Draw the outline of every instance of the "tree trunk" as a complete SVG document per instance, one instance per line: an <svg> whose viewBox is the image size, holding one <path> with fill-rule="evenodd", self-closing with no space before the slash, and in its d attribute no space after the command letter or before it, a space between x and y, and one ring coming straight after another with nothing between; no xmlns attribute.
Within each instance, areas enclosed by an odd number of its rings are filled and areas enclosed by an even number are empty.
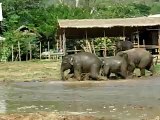
<svg viewBox="0 0 160 120"><path fill-rule="evenodd" d="M76 0L76 7L80 6L79 5L79 0Z"/></svg>

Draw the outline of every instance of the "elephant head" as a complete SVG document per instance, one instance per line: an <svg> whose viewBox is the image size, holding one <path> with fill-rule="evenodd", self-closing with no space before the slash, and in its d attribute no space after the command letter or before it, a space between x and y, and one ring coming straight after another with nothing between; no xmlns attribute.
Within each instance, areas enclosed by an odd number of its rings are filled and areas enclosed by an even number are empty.
<svg viewBox="0 0 160 120"><path fill-rule="evenodd" d="M69 74L73 73L74 72L73 67L73 55L67 55L63 57L61 65L61 79L64 80L65 80L64 76L64 72L67 70L70 70Z"/></svg>
<svg viewBox="0 0 160 120"><path fill-rule="evenodd" d="M117 56L119 56L125 59L125 61L126 59L128 63L128 54L124 52L118 52Z"/></svg>

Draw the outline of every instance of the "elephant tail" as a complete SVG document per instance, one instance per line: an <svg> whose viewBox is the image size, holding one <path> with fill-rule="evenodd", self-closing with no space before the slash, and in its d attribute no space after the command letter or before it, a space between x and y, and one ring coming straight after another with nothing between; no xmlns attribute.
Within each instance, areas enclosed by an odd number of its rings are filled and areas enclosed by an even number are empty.
<svg viewBox="0 0 160 120"><path fill-rule="evenodd" d="M155 65L157 65L158 61L158 56L152 56L152 59L156 59L155 62L154 66Z"/></svg>

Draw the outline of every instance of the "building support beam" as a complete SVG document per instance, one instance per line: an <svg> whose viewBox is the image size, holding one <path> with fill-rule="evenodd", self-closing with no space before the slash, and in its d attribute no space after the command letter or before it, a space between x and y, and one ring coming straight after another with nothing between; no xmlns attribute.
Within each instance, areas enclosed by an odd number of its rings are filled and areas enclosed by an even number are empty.
<svg viewBox="0 0 160 120"><path fill-rule="evenodd" d="M158 52L160 53L160 29L158 30L158 47L159 47ZM160 28L160 27L159 27Z"/></svg>
<svg viewBox="0 0 160 120"><path fill-rule="evenodd" d="M65 30L63 30L62 40L63 42L63 55L66 55L66 41Z"/></svg>
<svg viewBox="0 0 160 120"><path fill-rule="evenodd" d="M107 55L107 53L106 50L107 52L106 40L105 38L104 40L104 48L105 46L104 53L104 57L108 56ZM104 37L106 37L106 31L104 29Z"/></svg>

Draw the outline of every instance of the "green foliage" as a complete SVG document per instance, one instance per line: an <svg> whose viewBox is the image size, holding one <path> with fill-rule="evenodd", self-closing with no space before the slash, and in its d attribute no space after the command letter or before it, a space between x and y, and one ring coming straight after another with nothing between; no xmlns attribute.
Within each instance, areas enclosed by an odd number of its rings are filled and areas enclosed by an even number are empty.
<svg viewBox="0 0 160 120"><path fill-rule="evenodd" d="M153 14L160 14L160 10L159 12L160 8L160 2L158 3L154 3L151 8L150 13Z"/></svg>
<svg viewBox="0 0 160 120"><path fill-rule="evenodd" d="M11 32L6 32L5 35L6 40L3 43L2 50L1 48L2 52L1 59L2 59L6 61L7 60L10 58L11 58L12 51L12 47L13 45L13 50L14 56L17 56L18 54L19 49L18 46L18 42L20 43L21 55L21 56L26 55L29 53L30 47L30 43L32 46L32 51L34 55L35 55L37 51L36 51L38 48L38 46L35 46L37 41L36 40L36 35L34 34L24 33L17 31L9 31ZM7 50L7 54L6 52Z"/></svg>
<svg viewBox="0 0 160 120"><path fill-rule="evenodd" d="M3 36L7 38L6 39L5 43L4 41L5 47L1 50L4 55L1 56L7 56L7 59L10 59L10 52L6 54L6 50L7 51L10 51L11 44L14 44L14 46L17 46L17 41L20 41L21 43L22 50L22 54L26 54L28 50L28 42L34 43L35 45L35 51L39 49L37 49L39 39L32 38L31 36L25 36L20 34L22 33L15 33L14 31L19 27L22 25L25 25L33 29L38 30L36 31L44 36L42 40L46 41L53 41L52 46L51 46L54 50L56 47L55 40L55 36L57 29L57 19L85 19L94 18L98 19L107 18L125 18L130 17L145 16L150 14L159 13L159 11L160 7L159 2L154 3L154 1L151 1L152 5L148 5L144 3L141 2L133 3L129 0L125 2L127 4L124 4L124 1L120 2L109 0L108 1L104 0L94 1L96 0L80 0L79 7L75 7L73 1L67 1L69 2L64 1L63 4L60 4L55 1L50 2L49 0L0 0L1 3L2 1L4 21L3 22ZM107 44L110 44L110 41L107 40ZM15 51L17 51L17 48L15 48ZM98 49L98 43L97 45L96 43L97 47ZM102 40L97 40L100 41L104 41ZM49 3L54 3L52 4ZM25 45L22 44L27 44Z"/></svg>
<svg viewBox="0 0 160 120"><path fill-rule="evenodd" d="M150 10L152 9L148 6L144 4L133 4L133 5L135 8L135 10L138 10L142 16L146 16L150 14Z"/></svg>

